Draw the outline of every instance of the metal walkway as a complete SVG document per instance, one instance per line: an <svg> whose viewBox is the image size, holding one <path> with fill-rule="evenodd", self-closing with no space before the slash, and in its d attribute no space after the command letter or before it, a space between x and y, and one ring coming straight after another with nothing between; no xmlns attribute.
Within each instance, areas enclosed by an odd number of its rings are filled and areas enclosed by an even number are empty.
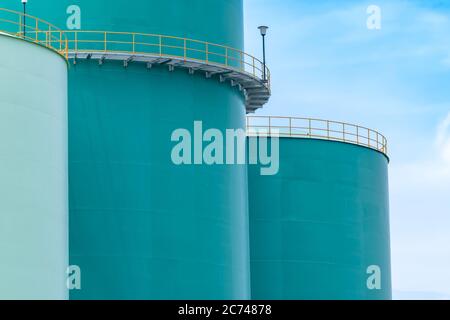
<svg viewBox="0 0 450 320"><path fill-rule="evenodd" d="M271 78L270 71L265 64L255 57L235 48L203 41L173 36L132 32L93 31L61 30L49 23L32 16L26 15L28 23L23 25L23 13L0 8L0 32L24 39L44 46L58 53L66 59L71 59L76 63L77 59L89 59L98 60L101 65L107 60L122 60L125 68L132 62L144 63L149 69L154 65L166 65L171 72L178 68L188 69L189 73L202 72L208 79L213 77L219 81L240 89L245 97L247 113L252 113L267 103L271 95Z"/></svg>
<svg viewBox="0 0 450 320"><path fill-rule="evenodd" d="M122 61L125 68L131 63L143 63L149 70L155 65L166 65L169 71L173 71L177 68L182 68L187 70L191 74L198 72L204 73L206 78L211 78L215 75L219 81L223 83L228 83L234 87L238 87L243 93L245 97L247 113L253 113L267 103L271 96L271 92L268 83L249 73L235 68L214 63L181 58L177 57L146 54L137 54L105 52L81 52L69 51L68 58L75 64L80 60L84 60L88 59L95 60L101 65L109 60Z"/></svg>

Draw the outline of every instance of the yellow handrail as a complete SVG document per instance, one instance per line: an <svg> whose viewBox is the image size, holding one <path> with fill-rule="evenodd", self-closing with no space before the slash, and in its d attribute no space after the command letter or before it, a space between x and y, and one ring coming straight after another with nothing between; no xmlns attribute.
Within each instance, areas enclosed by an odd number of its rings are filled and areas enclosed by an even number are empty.
<svg viewBox="0 0 450 320"><path fill-rule="evenodd" d="M0 32L6 34L26 40L38 44L55 51L67 59L68 57L68 42L63 31L57 28L56 26L36 17L26 14L8 9L0 8ZM26 21L24 25L24 20Z"/></svg>
<svg viewBox="0 0 450 320"><path fill-rule="evenodd" d="M186 38L164 35L131 32L85 31L71 30L63 31L51 24L41 19L12 10L0 8L0 31L39 44L56 51L67 59L70 53L88 53L101 52L105 54L112 53L118 53L134 55L152 55L183 60L220 66L252 76L262 81L270 91L271 81L270 70L258 59L240 50L227 46ZM26 16L26 25L22 22ZM266 73L266 79L263 78Z"/></svg>
<svg viewBox="0 0 450 320"><path fill-rule="evenodd" d="M111 53L118 53L134 55L152 55L161 57L176 58L184 61L188 60L201 63L212 64L223 66L240 72L244 72L248 74L263 80L264 71L263 73L264 66L263 62L256 58L240 50L231 47L188 38L179 37L164 35L133 32L87 31L65 31L68 41L69 52L78 53L90 53L94 52ZM270 89L270 70L266 67L267 82L266 86Z"/></svg>
<svg viewBox="0 0 450 320"><path fill-rule="evenodd" d="M363 146L379 151L387 156L388 152L387 139L383 135L376 131L365 127L343 122L334 121L310 118L284 117L280 116L248 116L246 121L247 125L247 134L250 136L273 136L277 131L280 137L299 138L305 138L338 141Z"/></svg>

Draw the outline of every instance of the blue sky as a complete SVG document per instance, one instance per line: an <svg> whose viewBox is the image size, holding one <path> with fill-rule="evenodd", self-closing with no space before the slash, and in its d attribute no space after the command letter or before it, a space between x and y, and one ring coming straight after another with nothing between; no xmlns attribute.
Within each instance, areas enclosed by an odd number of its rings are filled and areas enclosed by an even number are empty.
<svg viewBox="0 0 450 320"><path fill-rule="evenodd" d="M245 0L246 51L261 56L261 45L257 25L266 24L270 26L268 37L268 64L272 72L273 96L269 104L257 114L313 117L344 121L367 126L385 134L389 140L391 161L390 168L391 226L394 298L450 299L450 0L389 0L385 1L323 0L319 1L297 0ZM382 30L370 30L366 27L367 15L366 11L369 4L381 7Z"/></svg>

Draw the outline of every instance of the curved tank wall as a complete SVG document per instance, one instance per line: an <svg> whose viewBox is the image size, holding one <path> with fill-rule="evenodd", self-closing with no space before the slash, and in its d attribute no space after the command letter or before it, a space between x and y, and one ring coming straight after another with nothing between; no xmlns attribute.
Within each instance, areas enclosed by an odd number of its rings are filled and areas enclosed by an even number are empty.
<svg viewBox="0 0 450 320"><path fill-rule="evenodd" d="M366 148L349 144L319 140L280 138L280 172L274 176L261 176L258 166L249 166L249 187L252 299L391 299L388 185L388 160L382 153Z"/></svg>
<svg viewBox="0 0 450 320"><path fill-rule="evenodd" d="M68 299L68 292L66 286L66 269L68 265L68 234L67 106L67 65L62 57L48 49L16 38L0 34L0 192L1 196L0 211L0 299Z"/></svg>
<svg viewBox="0 0 450 320"><path fill-rule="evenodd" d="M193 120L202 120L205 127L224 129L243 126L244 109L240 94L198 75L193 77L181 72L172 74L161 68L156 68L149 72L142 65L132 65L126 70L119 64L107 63L99 72L97 64L81 62L71 73L70 93L70 199L71 263L81 266L83 277L83 290L70 293L74 298L205 299L249 298L247 183L246 166L175 166L171 161L171 151L174 144L170 140L173 130L180 128L193 129ZM97 92L110 92L101 98Z"/></svg>
<svg viewBox="0 0 450 320"><path fill-rule="evenodd" d="M250 299L248 227L247 166L175 166L171 160L171 134L176 128L192 129L195 120L203 121L204 128L228 129L245 127L245 108L242 93L217 79L207 79L201 74L189 75L183 70L168 71L167 66L157 67L147 70L143 64L133 63L124 68L122 63L106 61L101 67L96 61L79 60L76 65L71 65L69 76L70 264L80 266L82 274L82 290L70 292L72 299ZM135 31L187 37L243 48L243 0L179 0L175 1L143 0L133 2L96 0L60 1L41 0L29 3L29 13L64 27L68 18L67 9L70 5L78 5L81 10L81 30Z"/></svg>
<svg viewBox="0 0 450 320"><path fill-rule="evenodd" d="M167 0L163 1L153 0L136 0L132 2L128 1L88 0L40 0L38 1L30 1L27 6L29 13L51 22L61 29L70 29L71 16L75 11L73 6L79 6L82 30L121 31L128 32L139 32L191 38L238 48L243 48L243 0ZM17 3L6 4L13 10L22 11L21 1Z"/></svg>

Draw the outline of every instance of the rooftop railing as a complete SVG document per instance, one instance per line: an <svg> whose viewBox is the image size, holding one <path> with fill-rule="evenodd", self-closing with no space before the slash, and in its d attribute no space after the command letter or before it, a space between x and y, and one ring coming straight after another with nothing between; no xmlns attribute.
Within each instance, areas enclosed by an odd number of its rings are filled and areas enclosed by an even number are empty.
<svg viewBox="0 0 450 320"><path fill-rule="evenodd" d="M53 25L43 20L30 15L8 9L0 8L0 32L5 34L23 39L38 44L55 51L65 58L67 59L68 55L68 43L64 32Z"/></svg>
<svg viewBox="0 0 450 320"><path fill-rule="evenodd" d="M78 59L97 59L101 65L106 60L123 60L125 67L130 61L145 62L150 69L153 64L168 64L171 71L176 67L188 68L191 74L197 70L205 73L208 78L214 75L219 75L221 82L229 82L245 93L247 112L251 113L260 108L269 100L271 93L271 72L261 60L238 49L218 44L187 38L164 35L130 32L93 31L75 30L60 30L55 26L43 20L30 15L7 9L0 8L0 33L6 34L39 44L55 51L66 59L73 58L75 64Z"/></svg>
<svg viewBox="0 0 450 320"><path fill-rule="evenodd" d="M240 50L230 47L203 41L180 37L154 34L127 32L93 31L64 31L68 39L69 52L78 53L83 53L102 52L106 54L113 53L119 53L133 55L148 55L152 56L174 58L185 61L190 61L223 66L240 72L244 72L262 81L267 80L266 86L270 89L270 71L260 60ZM266 75L267 79L263 79L264 75L264 66L266 69Z"/></svg>
<svg viewBox="0 0 450 320"><path fill-rule="evenodd" d="M281 137L296 138L305 138L326 140L343 142L362 146L376 150L386 155L388 154L387 145L387 139L381 134L376 131L365 127L342 122L333 121L309 118L281 117L275 116L247 116L247 134L250 136L271 136L277 134Z"/></svg>
<svg viewBox="0 0 450 320"><path fill-rule="evenodd" d="M259 59L240 50L228 46L187 38L164 35L130 32L90 31L61 30L55 26L43 20L27 14L7 9L0 8L0 32L25 39L31 42L37 43L58 52L67 59L69 53L83 53L102 52L106 54L113 53L119 53L133 55L146 55L164 57L222 66L232 70L250 75L264 83L266 87L270 90L270 70Z"/></svg>

